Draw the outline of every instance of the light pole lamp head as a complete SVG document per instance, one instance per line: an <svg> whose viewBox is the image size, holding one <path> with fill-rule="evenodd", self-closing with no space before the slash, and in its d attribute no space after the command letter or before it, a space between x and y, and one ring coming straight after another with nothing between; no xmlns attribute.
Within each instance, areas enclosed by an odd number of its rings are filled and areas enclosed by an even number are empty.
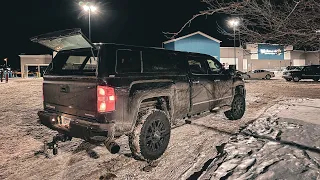
<svg viewBox="0 0 320 180"><path fill-rule="evenodd" d="M83 5L81 5L83 9L83 10L87 12L87 11L94 12L98 10L97 6L89 4L88 2L87 4Z"/></svg>
<svg viewBox="0 0 320 180"><path fill-rule="evenodd" d="M238 19L232 19L228 21L228 22L231 27L235 27L239 26L240 23Z"/></svg>
<svg viewBox="0 0 320 180"><path fill-rule="evenodd" d="M86 5L84 5L82 6L85 11L89 11L90 10L90 6Z"/></svg>
<svg viewBox="0 0 320 180"><path fill-rule="evenodd" d="M95 6L91 5L90 8L91 11L93 12L97 11L97 6Z"/></svg>

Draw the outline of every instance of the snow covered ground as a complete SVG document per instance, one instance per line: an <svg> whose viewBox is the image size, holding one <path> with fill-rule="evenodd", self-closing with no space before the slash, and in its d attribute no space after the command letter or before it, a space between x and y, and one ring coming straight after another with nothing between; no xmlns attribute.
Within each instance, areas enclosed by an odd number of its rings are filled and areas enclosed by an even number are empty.
<svg viewBox="0 0 320 180"><path fill-rule="evenodd" d="M0 83L0 179L94 179L116 177L116 179L189 179L197 178L204 179L218 179L222 177L230 179L297 179L319 179L319 138L319 120L315 115L319 109L318 103L320 98L320 83L306 81L297 83L289 82L280 79L267 81L259 80L246 81L247 93L247 111L244 118L239 121L227 121L222 114L206 114L194 119L191 124L187 124L173 129L169 147L161 159L151 164L130 158L130 152L127 145L127 137L122 137L118 141L121 146L121 153L114 155L110 154L103 145L95 147L77 139L60 144L59 155L48 158L36 152L42 149L44 140L50 140L56 133L37 123L37 111L42 109L42 79L15 79L5 83ZM96 154L100 157L96 159L91 154Z"/></svg>
<svg viewBox="0 0 320 180"><path fill-rule="evenodd" d="M282 118L277 115L281 114L285 114L301 104L310 104L309 111L313 111L312 107L320 102L319 100L300 100L286 101L275 105L270 108L260 117L254 122L244 128L240 129L238 133L230 137L228 142L219 146L220 150L217 156L211 159L211 163L201 175L200 179L261 179L320 179L320 125L306 123L308 118L314 118L313 114L307 115L303 121L297 120L294 115L289 118ZM315 112L320 113L320 108Z"/></svg>

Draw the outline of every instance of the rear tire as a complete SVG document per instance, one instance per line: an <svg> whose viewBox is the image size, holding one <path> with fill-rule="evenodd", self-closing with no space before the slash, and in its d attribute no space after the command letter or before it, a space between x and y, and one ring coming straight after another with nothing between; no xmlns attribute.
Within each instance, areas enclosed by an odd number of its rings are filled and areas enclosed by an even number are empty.
<svg viewBox="0 0 320 180"><path fill-rule="evenodd" d="M300 80L301 79L297 76L293 77L293 79L294 82L299 82Z"/></svg>
<svg viewBox="0 0 320 180"><path fill-rule="evenodd" d="M137 124L133 132L129 137L129 143L130 149L134 157L141 160L155 160L161 157L167 148L170 140L171 127L169 119L165 112L157 109L151 109L144 112L138 117Z"/></svg>
<svg viewBox="0 0 320 180"><path fill-rule="evenodd" d="M265 77L265 79L270 80L271 79L271 75L267 74Z"/></svg>
<svg viewBox="0 0 320 180"><path fill-rule="evenodd" d="M242 118L245 112L246 106L245 99L243 95L237 94L234 98L231 106L231 110L225 112L225 116L230 120L238 120Z"/></svg>

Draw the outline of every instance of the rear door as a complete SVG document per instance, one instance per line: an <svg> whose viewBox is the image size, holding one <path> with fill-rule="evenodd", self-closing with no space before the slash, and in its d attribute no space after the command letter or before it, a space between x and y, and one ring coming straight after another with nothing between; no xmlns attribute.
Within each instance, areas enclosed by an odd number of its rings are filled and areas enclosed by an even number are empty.
<svg viewBox="0 0 320 180"><path fill-rule="evenodd" d="M211 97L210 102L211 109L215 108L216 107L221 107L225 105L229 105L233 98L233 81L232 77L229 73L225 73L222 68L222 66L220 62L214 58L207 57L206 62L208 63L209 69L209 74L210 74L213 85L212 90L212 94L214 94L215 95Z"/></svg>
<svg viewBox="0 0 320 180"><path fill-rule="evenodd" d="M317 77L314 77L320 79L320 65L316 65L318 66L315 66L315 76Z"/></svg>
<svg viewBox="0 0 320 180"><path fill-rule="evenodd" d="M314 75L314 68L311 66L306 66L301 72L302 74L301 79L313 79Z"/></svg>
<svg viewBox="0 0 320 180"><path fill-rule="evenodd" d="M193 114L208 110L210 110L210 100L215 95L213 94L212 93L212 81L210 76L208 73L208 67L205 58L195 57L191 56L189 57L188 58L188 63L190 72L191 94L191 113Z"/></svg>

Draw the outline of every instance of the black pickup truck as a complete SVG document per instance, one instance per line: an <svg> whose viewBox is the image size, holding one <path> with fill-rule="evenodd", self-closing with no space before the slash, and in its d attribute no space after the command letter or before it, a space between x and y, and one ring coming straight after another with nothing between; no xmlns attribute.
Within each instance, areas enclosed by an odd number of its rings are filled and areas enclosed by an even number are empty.
<svg viewBox="0 0 320 180"><path fill-rule="evenodd" d="M283 72L283 76L282 76L286 81L290 81L292 80L295 82L297 82L303 79L311 79L315 81L319 81L320 77L320 65L311 65L307 66L302 66L296 67L290 70Z"/></svg>
<svg viewBox="0 0 320 180"><path fill-rule="evenodd" d="M228 119L235 120L241 119L245 112L245 97L246 93L244 83L242 79L233 75L232 70L225 70L215 58L208 55L167 50L160 48L152 48L103 43L92 44L82 33L80 29L72 29L46 34L31 38L32 41L46 46L58 52L45 72L43 84L43 100L44 110L38 112L39 120L42 124L59 132L52 142L48 144L53 153L57 153L56 145L58 141L71 140L72 137L80 138L94 143L100 142L104 144L111 153L118 153L120 146L113 140L123 135L129 136L129 144L133 155L138 158L146 160L154 160L160 157L165 151L169 143L171 128L193 115L219 108L223 111Z"/></svg>

